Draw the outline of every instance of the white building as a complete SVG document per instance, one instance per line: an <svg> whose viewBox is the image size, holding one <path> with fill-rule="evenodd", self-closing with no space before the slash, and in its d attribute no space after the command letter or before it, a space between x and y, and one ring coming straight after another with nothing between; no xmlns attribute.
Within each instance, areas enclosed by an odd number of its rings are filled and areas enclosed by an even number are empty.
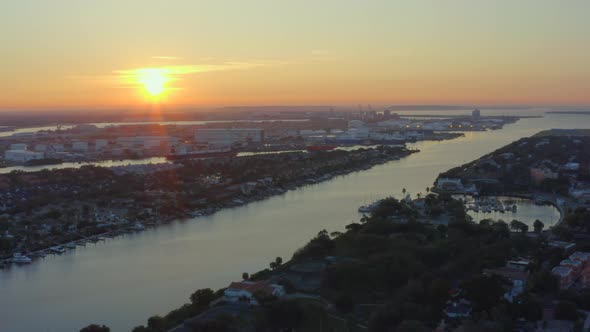
<svg viewBox="0 0 590 332"><path fill-rule="evenodd" d="M48 147L46 144L36 144L34 148L34 151L39 152L46 152Z"/></svg>
<svg viewBox="0 0 590 332"><path fill-rule="evenodd" d="M344 142L353 141L359 141L369 139L369 128L365 127L355 127L349 129L341 134L337 135L336 139L339 141Z"/></svg>
<svg viewBox="0 0 590 332"><path fill-rule="evenodd" d="M121 137L116 139L117 144L123 147L128 148L156 148L164 146L168 147L178 145L180 142L180 138L168 136L134 136L132 137Z"/></svg>
<svg viewBox="0 0 590 332"><path fill-rule="evenodd" d="M4 158L9 161L18 162L26 162L31 160L42 159L44 158L44 154L40 152L36 152L23 150L7 150L4 154Z"/></svg>
<svg viewBox="0 0 590 332"><path fill-rule="evenodd" d="M313 136L324 136L328 133L324 130L308 130L304 129L299 131L299 135L304 137Z"/></svg>
<svg viewBox="0 0 590 332"><path fill-rule="evenodd" d="M233 282L224 292L223 300L227 302L244 304L249 305L260 305L254 294L261 293L268 295L273 295L277 297L282 297L286 295L286 292L283 286L271 283L267 281L260 281L256 282L250 281L244 281L240 282Z"/></svg>
<svg viewBox="0 0 590 332"><path fill-rule="evenodd" d="M358 120L352 120L348 122L348 128L363 128L367 126L367 125L364 121Z"/></svg>
<svg viewBox="0 0 590 332"><path fill-rule="evenodd" d="M27 148L27 144L23 143L15 143L10 145L10 150L26 150Z"/></svg>
<svg viewBox="0 0 590 332"><path fill-rule="evenodd" d="M95 149L96 151L104 149L108 146L108 140L104 139L97 139L95 142Z"/></svg>
<svg viewBox="0 0 590 332"><path fill-rule="evenodd" d="M216 129L204 128L195 130L195 139L197 143L204 144L204 143L215 146L229 146L238 143L258 142L262 142L264 137L264 133L262 129L254 128L246 128Z"/></svg>
<svg viewBox="0 0 590 332"><path fill-rule="evenodd" d="M54 152L64 152L65 150L65 148L63 144L58 143L54 143L49 145L49 150L53 151Z"/></svg>
<svg viewBox="0 0 590 332"><path fill-rule="evenodd" d="M88 151L88 144L89 143L80 141L78 142L74 142L72 146L72 150L81 152Z"/></svg>
<svg viewBox="0 0 590 332"><path fill-rule="evenodd" d="M399 129L404 128L407 126L411 125L411 121L406 119L397 119L393 120L388 120L379 122L376 124L380 127L395 128Z"/></svg>

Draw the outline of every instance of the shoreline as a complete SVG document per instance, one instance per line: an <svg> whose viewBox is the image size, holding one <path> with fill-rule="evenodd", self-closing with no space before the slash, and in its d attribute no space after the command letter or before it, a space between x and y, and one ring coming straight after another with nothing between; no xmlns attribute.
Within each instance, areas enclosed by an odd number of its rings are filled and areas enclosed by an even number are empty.
<svg viewBox="0 0 590 332"><path fill-rule="evenodd" d="M407 157L420 151L416 149L405 149L403 152L390 155L385 153L380 159L369 159L366 164L341 170L334 171L319 175L314 178L298 179L279 188L277 187L268 188L259 194L247 197L236 198L232 197L230 201L217 203L215 206L185 212L167 216L160 217L158 221L138 222L134 225L127 225L100 233L77 237L68 241L57 243L51 246L30 251L24 252L23 255L27 256L37 254L43 254L34 258L43 257L48 254L55 254L52 248L60 248L75 249L67 247L71 244L84 245L90 242L97 242L105 239L103 237L113 238L120 235L128 234L133 232L137 233L150 228L155 228L162 225L184 220L207 216L211 215L224 209L235 208L283 194L289 191L298 189L308 185L317 184L331 180L334 178L370 169L378 165L385 164L392 161ZM0 261L0 269L17 265L27 265L30 263L20 264L12 262L13 255L19 251L14 251L10 253L10 256L3 257ZM59 255L68 251L64 249Z"/></svg>

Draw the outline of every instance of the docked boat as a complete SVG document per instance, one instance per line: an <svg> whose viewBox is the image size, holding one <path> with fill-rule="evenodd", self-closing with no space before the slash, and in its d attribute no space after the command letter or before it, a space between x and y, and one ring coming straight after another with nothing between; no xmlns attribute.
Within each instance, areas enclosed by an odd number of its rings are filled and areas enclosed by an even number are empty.
<svg viewBox="0 0 590 332"><path fill-rule="evenodd" d="M203 159L220 158L233 157L237 156L237 151L229 149L213 149L199 150L187 152L178 152L173 149L171 153L166 156L166 159L172 161L178 160L197 159Z"/></svg>
<svg viewBox="0 0 590 332"><path fill-rule="evenodd" d="M75 243L72 242L72 243L65 244L64 247L68 249L75 249L77 247Z"/></svg>
<svg viewBox="0 0 590 332"><path fill-rule="evenodd" d="M57 254L61 254L65 252L65 249L63 247L59 246L55 246L50 248L50 251Z"/></svg>
<svg viewBox="0 0 590 332"><path fill-rule="evenodd" d="M30 264L32 261L32 259L27 256L23 255L20 253L14 253L13 255L12 262L16 264Z"/></svg>
<svg viewBox="0 0 590 332"><path fill-rule="evenodd" d="M138 231L140 231L145 230L145 226L144 225L140 223L136 223L134 226L134 229Z"/></svg>

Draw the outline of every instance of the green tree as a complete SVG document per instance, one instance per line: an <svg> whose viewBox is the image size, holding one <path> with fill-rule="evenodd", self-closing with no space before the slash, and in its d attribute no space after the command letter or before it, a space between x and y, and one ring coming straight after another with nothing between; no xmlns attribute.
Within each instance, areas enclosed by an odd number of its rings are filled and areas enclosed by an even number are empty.
<svg viewBox="0 0 590 332"><path fill-rule="evenodd" d="M523 232L523 233L528 231L528 226L522 222L517 220L512 220L510 224L510 228L514 231L518 231Z"/></svg>
<svg viewBox="0 0 590 332"><path fill-rule="evenodd" d="M432 331L432 329L425 326L422 322L414 320L405 320L400 323L395 331L398 332L428 332Z"/></svg>
<svg viewBox="0 0 590 332"><path fill-rule="evenodd" d="M451 287L449 280L442 278L437 278L432 281L429 286L428 293L429 299L429 303L444 303L448 298Z"/></svg>
<svg viewBox="0 0 590 332"><path fill-rule="evenodd" d="M520 313L522 317L529 321L538 321L542 319L542 305L540 301L536 299L531 296L526 296L521 299L519 306Z"/></svg>
<svg viewBox="0 0 590 332"><path fill-rule="evenodd" d="M110 328L104 325L91 324L81 329L80 332L110 332Z"/></svg>
<svg viewBox="0 0 590 332"><path fill-rule="evenodd" d="M58 219L62 216L62 214L59 210L55 209L52 209L45 214L45 215L47 218Z"/></svg>
<svg viewBox="0 0 590 332"><path fill-rule="evenodd" d="M297 302L293 301L278 301L272 305L268 311L269 320L272 325L276 330L293 329L297 329L301 324L303 320L303 310Z"/></svg>
<svg viewBox="0 0 590 332"><path fill-rule="evenodd" d="M500 278L494 277L495 276L489 277L481 274L475 276L464 284L463 287L466 293L466 298L471 301L472 301L477 311L485 310L489 310L499 302L504 292Z"/></svg>
<svg viewBox="0 0 590 332"><path fill-rule="evenodd" d="M548 269L544 269L539 271L532 274L527 284L527 287L530 291L542 293L549 293L557 291L559 288L558 280Z"/></svg>
<svg viewBox="0 0 590 332"><path fill-rule="evenodd" d="M82 214L84 217L88 217L90 214L90 206L86 204L85 203L82 207Z"/></svg>
<svg viewBox="0 0 590 332"><path fill-rule="evenodd" d="M352 297L346 294L342 294L338 296L337 297L334 302L336 309L343 313L347 313L351 312L354 308L355 303Z"/></svg>
<svg viewBox="0 0 590 332"><path fill-rule="evenodd" d="M233 332L238 330L231 327L229 322L220 320L193 320L186 323L190 330L196 332Z"/></svg>
<svg viewBox="0 0 590 332"><path fill-rule="evenodd" d="M575 303L570 301L560 301L557 305L555 309L555 318L561 320L568 320L575 321L577 318L577 307Z"/></svg>
<svg viewBox="0 0 590 332"><path fill-rule="evenodd" d="M277 300L276 296L267 292L259 290L260 291L256 291L253 295L260 305L265 306L271 305Z"/></svg>
<svg viewBox="0 0 590 332"><path fill-rule="evenodd" d="M533 224L534 230L537 233L541 233L544 227L544 223L542 222L538 219L536 219Z"/></svg>
<svg viewBox="0 0 590 332"><path fill-rule="evenodd" d="M147 323L147 327L155 331L163 331L166 327L166 322L164 318L160 316L156 315L155 316L149 317Z"/></svg>
<svg viewBox="0 0 590 332"><path fill-rule="evenodd" d="M194 292L190 297L191 303L196 306L199 307L203 307L208 306L214 299L215 301L216 296L214 291L208 288L204 288L206 289L200 289Z"/></svg>

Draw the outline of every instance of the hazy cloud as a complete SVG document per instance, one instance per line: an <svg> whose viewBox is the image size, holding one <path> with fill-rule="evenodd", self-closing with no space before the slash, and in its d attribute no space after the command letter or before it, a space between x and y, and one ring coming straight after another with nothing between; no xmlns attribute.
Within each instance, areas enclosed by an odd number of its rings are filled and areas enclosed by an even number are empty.
<svg viewBox="0 0 590 332"><path fill-rule="evenodd" d="M115 74L115 81L118 87L130 87L140 85L141 78L147 75L160 75L166 78L166 81L179 81L181 76L211 72L239 70L244 70L254 68L281 65L286 63L269 61L265 62L252 62L226 61L228 62L201 64L166 66L159 67L159 66L140 68L116 70L112 72ZM167 59L172 57L165 57Z"/></svg>
<svg viewBox="0 0 590 332"><path fill-rule="evenodd" d="M179 60L183 59L182 57L170 56L152 56L152 59L167 60Z"/></svg>

